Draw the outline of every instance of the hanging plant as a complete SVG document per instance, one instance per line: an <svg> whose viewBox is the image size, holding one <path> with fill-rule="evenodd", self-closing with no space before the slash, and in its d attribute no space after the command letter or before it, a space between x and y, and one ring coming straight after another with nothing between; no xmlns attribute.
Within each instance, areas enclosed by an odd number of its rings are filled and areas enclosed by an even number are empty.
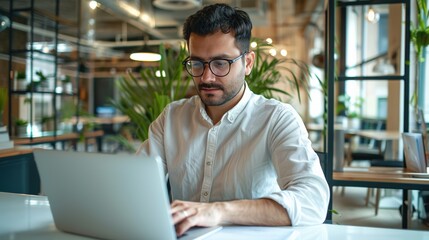
<svg viewBox="0 0 429 240"><path fill-rule="evenodd" d="M426 0L417 0L417 16L416 23L411 25L410 34L410 39L414 46L416 54L416 62L415 60L416 66L415 77L414 84L415 82L414 89L415 89L412 97L411 102L417 113L418 103L419 97L417 88L419 81L419 64L425 61L423 54L423 49L429 45L429 27L428 25L429 13Z"/></svg>

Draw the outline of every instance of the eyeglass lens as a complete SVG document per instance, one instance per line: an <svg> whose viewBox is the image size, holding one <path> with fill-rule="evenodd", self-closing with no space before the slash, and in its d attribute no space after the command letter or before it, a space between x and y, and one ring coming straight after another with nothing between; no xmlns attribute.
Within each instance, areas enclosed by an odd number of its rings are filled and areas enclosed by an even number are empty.
<svg viewBox="0 0 429 240"><path fill-rule="evenodd" d="M189 74L194 77L199 77L203 75L206 63L209 65L209 69L214 75L219 77L223 77L229 74L231 66L231 64L243 57L246 53L247 52L244 52L237 57L231 60L225 59L214 59L208 62L205 62L200 60L186 60L184 63Z"/></svg>
<svg viewBox="0 0 429 240"><path fill-rule="evenodd" d="M230 70L230 64L228 60L218 59L209 62L209 68L214 75L219 76L224 76L228 74ZM203 75L204 67L205 63L201 61L197 60L189 60L186 65L188 71L191 75L196 77L201 76Z"/></svg>

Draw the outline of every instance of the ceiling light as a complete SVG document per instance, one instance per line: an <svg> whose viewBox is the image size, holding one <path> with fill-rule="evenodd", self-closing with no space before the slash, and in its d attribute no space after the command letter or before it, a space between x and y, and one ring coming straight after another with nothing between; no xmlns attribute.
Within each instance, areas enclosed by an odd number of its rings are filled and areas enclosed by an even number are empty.
<svg viewBox="0 0 429 240"><path fill-rule="evenodd" d="M45 44L42 48L42 52L47 53L51 52L50 51L50 48L46 45Z"/></svg>
<svg viewBox="0 0 429 240"><path fill-rule="evenodd" d="M377 12L370 6L367 13L366 17L369 22L372 23L377 23L379 20L380 16L378 12Z"/></svg>
<svg viewBox="0 0 429 240"><path fill-rule="evenodd" d="M257 44L254 40L253 43L252 41L250 45L251 47L251 48L255 49L257 46Z"/></svg>
<svg viewBox="0 0 429 240"><path fill-rule="evenodd" d="M148 35L144 34L144 44L141 49L140 49L136 51L130 55L130 59L137 61L147 61L152 62L161 60L161 55L158 53L154 52L148 47L147 42L149 38Z"/></svg>
<svg viewBox="0 0 429 240"><path fill-rule="evenodd" d="M130 55L130 59L137 61L157 61L161 60L161 55L157 53L149 52L135 52Z"/></svg>
<svg viewBox="0 0 429 240"><path fill-rule="evenodd" d="M272 44L273 40L271 38L267 38L266 41L268 44Z"/></svg>
<svg viewBox="0 0 429 240"><path fill-rule="evenodd" d="M142 48L135 52L130 55L130 59L137 61L145 61L152 62L161 60L161 55L158 53L153 52L146 44L142 47Z"/></svg>
<svg viewBox="0 0 429 240"><path fill-rule="evenodd" d="M89 7L93 10L95 10L96 9L98 5L97 1L92 0L92 1L89 2Z"/></svg>
<svg viewBox="0 0 429 240"><path fill-rule="evenodd" d="M270 55L275 56L276 56L277 52L276 49L272 48L269 50Z"/></svg>
<svg viewBox="0 0 429 240"><path fill-rule="evenodd" d="M10 23L10 21L8 17L0 14L0 32L9 27Z"/></svg>
<svg viewBox="0 0 429 240"><path fill-rule="evenodd" d="M287 55L287 50L285 49L281 49L280 54L284 57L288 56Z"/></svg>
<svg viewBox="0 0 429 240"><path fill-rule="evenodd" d="M201 7L202 5L202 0L153 0L153 5L158 8L165 10L189 10Z"/></svg>

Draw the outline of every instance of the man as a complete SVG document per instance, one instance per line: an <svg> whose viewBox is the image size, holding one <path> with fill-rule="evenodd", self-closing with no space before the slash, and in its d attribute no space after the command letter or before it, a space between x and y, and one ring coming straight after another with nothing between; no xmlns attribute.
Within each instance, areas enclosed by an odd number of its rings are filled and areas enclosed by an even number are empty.
<svg viewBox="0 0 429 240"><path fill-rule="evenodd" d="M254 94L245 83L245 76L251 72L255 57L255 53L249 50L252 24L246 12L221 4L216 4L205 7L187 19L184 25L184 36L187 42L190 56L184 62L187 72L192 76L199 96L177 101L170 104L150 127L149 139L142 144L142 151L149 155L159 155L163 160L165 170L169 175L173 201L171 205L173 220L176 226L177 235L181 235L192 226L209 226L230 224L253 225L305 225L322 223L326 216L329 197L329 190L317 156L311 147L307 132L300 117L290 105Z"/></svg>

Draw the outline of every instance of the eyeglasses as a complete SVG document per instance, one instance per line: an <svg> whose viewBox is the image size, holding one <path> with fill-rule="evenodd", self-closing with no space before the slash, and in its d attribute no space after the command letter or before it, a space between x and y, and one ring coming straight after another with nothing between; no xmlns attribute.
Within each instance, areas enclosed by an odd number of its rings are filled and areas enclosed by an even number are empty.
<svg viewBox="0 0 429 240"><path fill-rule="evenodd" d="M231 68L231 64L235 62L244 56L244 55L248 53L245 51L237 57L231 60L227 59L213 59L209 61L205 61L188 59L184 60L182 64L184 65L187 71L191 76L195 77L199 77L203 75L205 68L205 64L208 64L210 70L215 76L219 77L223 77L229 74Z"/></svg>

